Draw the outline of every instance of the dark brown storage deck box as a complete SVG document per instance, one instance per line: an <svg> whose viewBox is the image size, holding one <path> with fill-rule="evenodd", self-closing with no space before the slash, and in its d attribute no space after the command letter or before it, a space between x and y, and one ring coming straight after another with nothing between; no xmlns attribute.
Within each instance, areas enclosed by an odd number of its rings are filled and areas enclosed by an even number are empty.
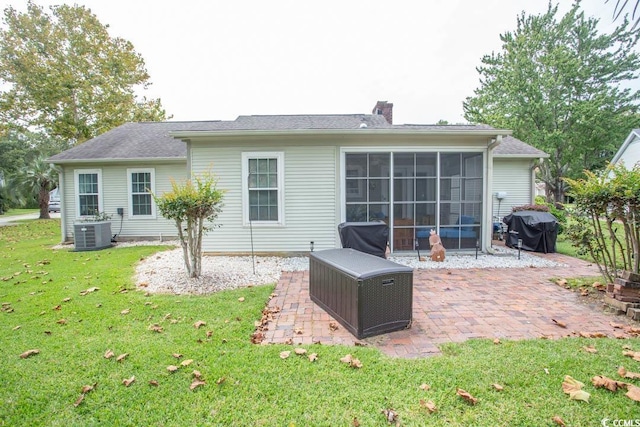
<svg viewBox="0 0 640 427"><path fill-rule="evenodd" d="M348 330L359 339L410 327L412 319L413 279L413 269L369 254L350 249L331 249L310 253L310 298L337 320Z"/></svg>

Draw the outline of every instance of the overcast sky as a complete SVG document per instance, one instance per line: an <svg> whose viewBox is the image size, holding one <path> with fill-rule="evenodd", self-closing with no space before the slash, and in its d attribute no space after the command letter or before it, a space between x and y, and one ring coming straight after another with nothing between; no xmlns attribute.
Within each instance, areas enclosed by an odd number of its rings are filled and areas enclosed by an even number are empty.
<svg viewBox="0 0 640 427"><path fill-rule="evenodd" d="M40 5L67 3L85 5L94 12L103 24L109 24L111 35L128 39L144 59L153 84L145 95L160 98L173 120L233 120L239 115L260 114L319 114L370 113L377 100L394 102L394 123L434 123L441 119L454 123L463 122L462 101L480 85L476 68L484 55L501 49L499 34L515 29L517 15L523 10L528 14L540 14L547 10L548 0L385 0L322 0L246 0L82 0L68 1L34 0ZM601 31L610 31L615 0L583 0L582 6L587 15L601 18ZM26 10L25 2L0 0L3 9L10 4L22 11ZM568 10L572 1L561 0L561 12Z"/></svg>

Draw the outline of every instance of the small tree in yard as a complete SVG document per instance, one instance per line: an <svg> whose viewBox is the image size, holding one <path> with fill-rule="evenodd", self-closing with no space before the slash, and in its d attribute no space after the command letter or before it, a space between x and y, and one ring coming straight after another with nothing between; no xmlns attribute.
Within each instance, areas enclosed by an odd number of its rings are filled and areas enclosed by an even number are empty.
<svg viewBox="0 0 640 427"><path fill-rule="evenodd" d="M622 165L610 166L603 175L585 171L586 179L573 180L565 179L571 186L571 195L575 198L576 208L576 222L568 228L567 233L575 246L584 253L588 253L596 262L602 274L610 281L617 277L619 270L626 270L635 273L640 273L640 166L636 165L633 169L627 169Z"/></svg>
<svg viewBox="0 0 640 427"><path fill-rule="evenodd" d="M213 222L221 210L224 191L216 188L217 182L211 174L206 175L188 180L182 185L172 181L172 191L159 196L153 195L157 205L163 217L174 220L177 228L179 238L183 251L185 266L189 277L194 278L201 276L202 237L211 227L206 226L206 222Z"/></svg>

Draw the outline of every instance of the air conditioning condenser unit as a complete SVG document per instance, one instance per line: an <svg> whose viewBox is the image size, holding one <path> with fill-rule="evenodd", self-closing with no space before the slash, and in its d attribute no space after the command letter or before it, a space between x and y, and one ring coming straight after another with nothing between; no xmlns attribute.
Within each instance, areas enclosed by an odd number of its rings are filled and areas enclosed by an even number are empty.
<svg viewBox="0 0 640 427"><path fill-rule="evenodd" d="M87 222L83 223L74 224L74 245L76 251L88 251L104 249L112 246L111 241L111 222Z"/></svg>

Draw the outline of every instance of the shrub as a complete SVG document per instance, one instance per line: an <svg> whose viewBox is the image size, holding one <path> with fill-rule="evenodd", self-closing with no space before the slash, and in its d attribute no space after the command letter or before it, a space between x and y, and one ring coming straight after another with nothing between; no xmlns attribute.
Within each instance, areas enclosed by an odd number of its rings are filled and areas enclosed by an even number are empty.
<svg viewBox="0 0 640 427"><path fill-rule="evenodd" d="M217 189L216 180L211 174L206 174L202 177L196 177L192 180L188 180L181 185L172 180L172 191L159 197L153 195L159 210L165 218L174 220L178 231L179 238L183 251L185 267L190 278L201 276L202 240L203 234L210 229L205 223L214 221L221 210L224 191Z"/></svg>
<svg viewBox="0 0 640 427"><path fill-rule="evenodd" d="M577 180L565 179L571 186L576 205L576 219L580 221L568 233L573 245L583 252L589 253L596 262L602 273L610 281L617 277L619 268L640 274L640 165L629 170L619 165L609 167L601 174L585 171L586 178Z"/></svg>

